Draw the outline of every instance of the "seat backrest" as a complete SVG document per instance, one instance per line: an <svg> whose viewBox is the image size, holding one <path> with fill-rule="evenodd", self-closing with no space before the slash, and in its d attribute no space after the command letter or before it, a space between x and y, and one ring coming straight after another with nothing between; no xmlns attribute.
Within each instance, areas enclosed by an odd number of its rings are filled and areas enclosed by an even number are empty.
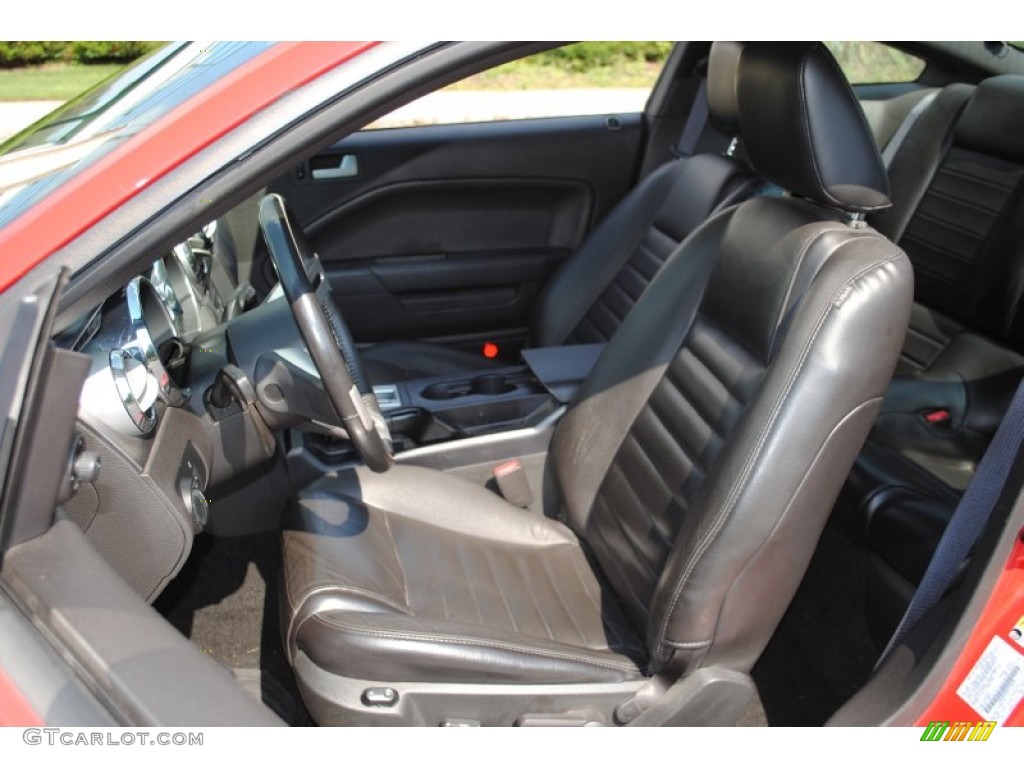
<svg viewBox="0 0 1024 768"><path fill-rule="evenodd" d="M685 155L666 163L642 180L594 230L579 249L566 260L535 302L531 322L532 346L556 346L568 344L608 342L672 252L694 230L716 212L751 196L761 182L744 161L716 154ZM728 124L713 124L703 131L731 136Z"/></svg>
<svg viewBox="0 0 1024 768"><path fill-rule="evenodd" d="M897 144L902 144L905 129L914 125L919 114L930 105L931 101L938 95L940 89L924 87L894 96L879 99L869 98L860 98L860 105L871 130L877 146L883 151L883 161L890 152L895 150Z"/></svg>
<svg viewBox="0 0 1024 768"><path fill-rule="evenodd" d="M894 208L873 218L871 224L900 243L915 267L916 298L919 302L1019 350L1024 350L1024 319L1018 311L1024 292L1024 75L1002 75L985 80L977 87L956 85L945 87L911 130L892 162L891 172Z"/></svg>
<svg viewBox="0 0 1024 768"><path fill-rule="evenodd" d="M903 252L858 219L888 204L885 172L856 100L827 48L814 43L748 44L741 49L736 77L721 83L714 78L717 54L737 47L714 45L708 91L714 113L716 88L733 88L738 98L737 122L755 170L800 197L758 197L724 211L698 228L675 252L610 342L554 434L550 464L567 516L647 642L655 669L679 673L714 662L745 670L758 658L796 589L833 502L871 424L898 357L911 303L912 273Z"/></svg>

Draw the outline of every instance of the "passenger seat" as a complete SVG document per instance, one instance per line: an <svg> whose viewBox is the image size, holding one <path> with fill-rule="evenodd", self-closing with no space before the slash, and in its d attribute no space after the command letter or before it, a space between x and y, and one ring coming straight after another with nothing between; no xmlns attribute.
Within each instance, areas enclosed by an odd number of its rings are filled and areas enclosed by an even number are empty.
<svg viewBox="0 0 1024 768"><path fill-rule="evenodd" d="M689 148L717 143L725 150L736 127L722 124L692 126L690 121L706 122L707 109L700 101L692 111L680 143L685 145L677 159L669 161L642 180L591 233L578 250L567 258L539 295L531 314L529 345L536 347L608 342L670 255L690 233L713 214L751 196L759 188L759 179L744 162L727 155L689 153ZM479 355L424 341L382 342L364 349L362 357L369 378L377 384L478 370L490 363ZM717 98L735 100L733 92ZM700 141L692 141L695 130Z"/></svg>

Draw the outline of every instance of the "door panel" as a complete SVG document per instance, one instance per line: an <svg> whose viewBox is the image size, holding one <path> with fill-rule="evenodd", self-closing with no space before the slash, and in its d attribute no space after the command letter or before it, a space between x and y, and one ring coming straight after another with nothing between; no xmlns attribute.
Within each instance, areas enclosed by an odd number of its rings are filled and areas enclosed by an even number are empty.
<svg viewBox="0 0 1024 768"><path fill-rule="evenodd" d="M552 270L581 243L588 230L631 188L643 133L640 115L609 118L598 116L391 129L358 133L309 161L271 187L284 195L319 253L352 333L359 342L421 338L471 345L484 338L522 340L533 300Z"/></svg>

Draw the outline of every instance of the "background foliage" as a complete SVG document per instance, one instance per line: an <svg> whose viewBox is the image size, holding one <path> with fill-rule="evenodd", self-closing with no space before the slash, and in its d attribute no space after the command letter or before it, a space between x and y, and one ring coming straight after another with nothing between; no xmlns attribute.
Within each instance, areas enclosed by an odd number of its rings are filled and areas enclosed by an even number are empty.
<svg viewBox="0 0 1024 768"><path fill-rule="evenodd" d="M578 43L538 54L533 59L539 64L557 66L576 72L584 72L597 67L609 67L631 62L660 62L668 55L673 43L666 41L595 41Z"/></svg>
<svg viewBox="0 0 1024 768"><path fill-rule="evenodd" d="M873 42L847 41L825 41L839 63L849 81L854 84L863 83L909 82L916 80L923 70L925 62L889 46Z"/></svg>
<svg viewBox="0 0 1024 768"><path fill-rule="evenodd" d="M128 62L156 48L162 43L147 41L0 41L0 67L9 68L44 64L53 62L98 63Z"/></svg>

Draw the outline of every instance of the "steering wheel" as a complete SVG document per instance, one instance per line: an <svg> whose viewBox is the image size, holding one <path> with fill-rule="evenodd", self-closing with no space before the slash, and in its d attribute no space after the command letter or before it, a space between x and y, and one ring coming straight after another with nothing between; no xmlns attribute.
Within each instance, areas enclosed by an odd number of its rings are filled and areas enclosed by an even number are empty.
<svg viewBox="0 0 1024 768"><path fill-rule="evenodd" d="M377 472L387 471L394 463L389 431L363 369L353 340L332 297L330 286L320 262L301 230L292 227L284 198L276 194L268 194L261 201L259 208L259 223L272 260L276 268L284 294L329 398L353 444L369 468Z"/></svg>

